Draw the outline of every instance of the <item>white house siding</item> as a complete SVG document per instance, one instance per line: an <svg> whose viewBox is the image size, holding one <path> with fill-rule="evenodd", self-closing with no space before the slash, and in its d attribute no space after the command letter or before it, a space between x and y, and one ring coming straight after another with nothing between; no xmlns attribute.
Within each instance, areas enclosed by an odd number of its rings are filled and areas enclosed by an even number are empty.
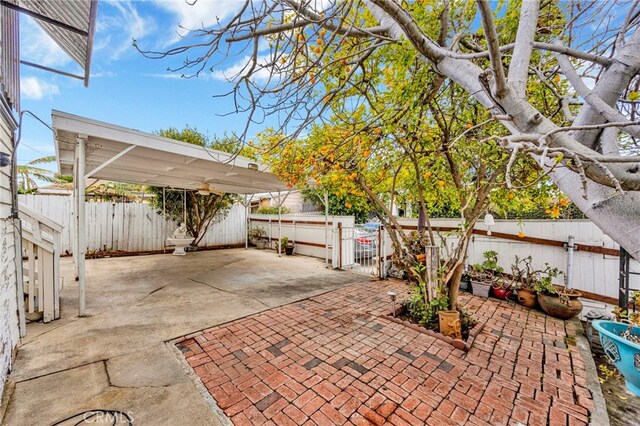
<svg viewBox="0 0 640 426"><path fill-rule="evenodd" d="M12 359L19 337L17 306L15 254L15 245L16 233L14 232L13 219L10 218L11 212L10 167L2 167L0 171L0 396L3 391L8 372L11 366ZM0 151L13 155L13 131L16 124L0 96Z"/></svg>

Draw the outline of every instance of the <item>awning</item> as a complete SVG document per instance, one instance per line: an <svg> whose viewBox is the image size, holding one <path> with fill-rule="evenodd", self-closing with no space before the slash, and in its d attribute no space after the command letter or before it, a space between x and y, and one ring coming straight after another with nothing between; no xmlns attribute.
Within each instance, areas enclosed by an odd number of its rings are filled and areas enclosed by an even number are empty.
<svg viewBox="0 0 640 426"><path fill-rule="evenodd" d="M251 194L282 190L286 191L290 189L273 174L269 172L266 166L246 158L155 135L54 110L52 114L52 122L55 134L55 145L59 172L64 175L72 175L75 154L79 136L86 139L86 178L90 177L120 182L185 189L244 194Z"/></svg>
<svg viewBox="0 0 640 426"><path fill-rule="evenodd" d="M32 17L38 24L83 70L83 76L78 76L37 64L22 61L23 64L82 79L87 87L89 79L92 49L98 5L98 0L66 0L62 1L40 0L0 0L2 6L19 12Z"/></svg>

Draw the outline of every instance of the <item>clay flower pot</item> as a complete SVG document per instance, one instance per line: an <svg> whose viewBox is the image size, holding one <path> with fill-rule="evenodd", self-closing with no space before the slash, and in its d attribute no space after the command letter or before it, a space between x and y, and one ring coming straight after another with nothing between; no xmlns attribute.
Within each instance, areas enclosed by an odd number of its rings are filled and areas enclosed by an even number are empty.
<svg viewBox="0 0 640 426"><path fill-rule="evenodd" d="M510 298L512 294L512 289L510 288L504 288L500 287L496 288L495 287L492 289L494 297L498 298L499 299L506 300Z"/></svg>
<svg viewBox="0 0 640 426"><path fill-rule="evenodd" d="M543 311L552 317L564 320L570 319L578 315L583 310L583 304L578 299L582 294L578 292L574 291L570 293L566 293L562 292L557 295L538 294L538 301Z"/></svg>
<svg viewBox="0 0 640 426"><path fill-rule="evenodd" d="M446 336L450 337L454 339L461 339L461 328L460 313L456 310L451 310L449 311L441 311L438 313L439 319L439 329L440 333Z"/></svg>
<svg viewBox="0 0 640 426"><path fill-rule="evenodd" d="M531 308L535 307L537 299L537 296L535 292L527 289L519 289L517 291L518 303L526 307Z"/></svg>

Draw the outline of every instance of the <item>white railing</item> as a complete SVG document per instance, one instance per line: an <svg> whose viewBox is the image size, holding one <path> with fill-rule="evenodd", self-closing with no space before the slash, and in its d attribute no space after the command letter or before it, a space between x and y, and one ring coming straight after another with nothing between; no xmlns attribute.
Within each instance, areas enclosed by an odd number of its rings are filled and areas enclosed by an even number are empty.
<svg viewBox="0 0 640 426"><path fill-rule="evenodd" d="M19 209L19 215L22 222L23 288L26 299L25 311L29 313L41 313L44 323L60 318L59 298L60 288L60 246L61 234L63 230L62 226L32 209L20 204Z"/></svg>

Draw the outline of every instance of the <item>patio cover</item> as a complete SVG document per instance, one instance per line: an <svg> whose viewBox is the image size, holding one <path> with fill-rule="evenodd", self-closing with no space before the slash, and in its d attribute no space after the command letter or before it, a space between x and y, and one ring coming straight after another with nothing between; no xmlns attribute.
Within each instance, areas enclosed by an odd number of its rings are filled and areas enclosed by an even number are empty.
<svg viewBox="0 0 640 426"><path fill-rule="evenodd" d="M243 194L253 194L279 190L286 191L290 189L273 174L267 171L267 167L246 158L155 135L58 111L52 110L52 121L55 134L55 145L59 172L64 175L72 175L76 150L80 139L85 139L85 178L96 178L120 182L184 189ZM258 170L249 170L249 164L257 165Z"/></svg>
<svg viewBox="0 0 640 426"><path fill-rule="evenodd" d="M198 146L119 126L53 110L52 117L57 161L59 172L64 175L73 175L74 247L73 251L78 281L79 316L85 316L85 258L86 252L85 231L85 183L87 178L96 178L120 182L222 193L245 194L245 207L248 207L246 195L290 189L268 170L266 166L253 162L246 158Z"/></svg>

